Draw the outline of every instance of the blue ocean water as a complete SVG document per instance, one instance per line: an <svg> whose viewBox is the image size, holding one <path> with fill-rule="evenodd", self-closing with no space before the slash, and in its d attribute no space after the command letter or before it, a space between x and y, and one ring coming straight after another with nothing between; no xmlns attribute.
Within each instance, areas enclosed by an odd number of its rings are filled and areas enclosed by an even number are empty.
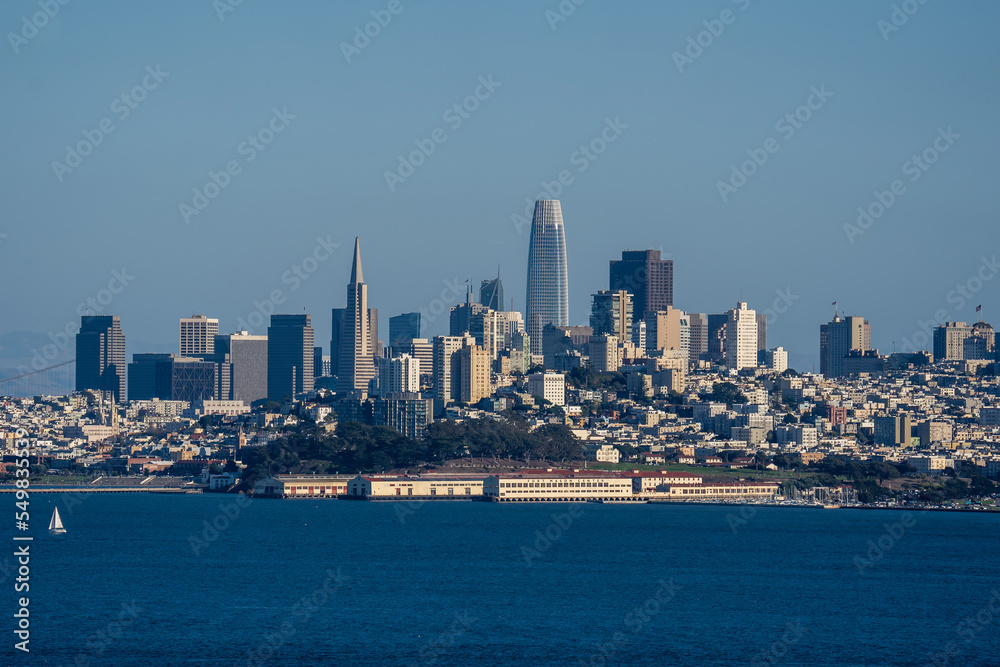
<svg viewBox="0 0 1000 667"><path fill-rule="evenodd" d="M1000 615L990 610L991 595L1000 591L997 515L688 505L505 505L477 502L398 503L259 499L239 508L233 496L148 494L71 496L36 494L32 499L33 535L30 582L31 654L16 652L10 629L2 653L4 664L91 665L703 665L743 664L832 665L996 665ZM3 557L5 618L13 630L16 605L9 563ZM58 502L68 533L56 538L44 533L52 507Z"/></svg>

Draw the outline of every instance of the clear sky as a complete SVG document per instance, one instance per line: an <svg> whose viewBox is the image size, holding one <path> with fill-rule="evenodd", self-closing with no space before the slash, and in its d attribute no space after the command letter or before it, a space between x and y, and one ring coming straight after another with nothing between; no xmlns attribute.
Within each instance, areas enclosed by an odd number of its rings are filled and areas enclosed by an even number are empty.
<svg viewBox="0 0 1000 667"><path fill-rule="evenodd" d="M818 356L818 326L833 315L832 303L871 320L873 344L886 353L939 319L974 320L980 302L987 321L1000 311L993 259L998 249L999 41L1000 4L985 1L896 3L887 0L654 2L562 1L523 1L277 2L59 2L31 0L9 0L0 5L3 140L0 162L3 214L0 218L0 376L6 377L54 334L79 321L78 306L90 297L102 312L120 315L131 352L176 351L178 318L204 312L230 331L280 289L278 311L312 313L318 342L329 346L330 307L344 306L353 239L360 235L370 305L379 309L384 338L391 314L456 304L467 279L476 286L500 267L507 298L523 310L529 228L511 221L565 170L561 199L568 247L572 322L587 323L591 293L608 287L608 261L627 248L658 248L675 261L675 307L697 312L722 312L742 298L759 311L775 307L767 341L792 351L792 365L807 371ZM419 145L435 149L412 172L398 163ZM860 206L877 212L892 197L881 216L853 229ZM445 333L446 316L428 325L426 335Z"/></svg>

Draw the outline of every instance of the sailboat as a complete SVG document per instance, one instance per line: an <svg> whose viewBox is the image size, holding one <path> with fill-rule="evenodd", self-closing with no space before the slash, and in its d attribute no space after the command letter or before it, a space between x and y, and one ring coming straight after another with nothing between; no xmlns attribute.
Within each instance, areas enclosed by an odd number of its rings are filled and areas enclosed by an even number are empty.
<svg viewBox="0 0 1000 667"><path fill-rule="evenodd" d="M66 533L66 531L61 520L57 506L53 512L48 529L50 534L57 535Z"/></svg>

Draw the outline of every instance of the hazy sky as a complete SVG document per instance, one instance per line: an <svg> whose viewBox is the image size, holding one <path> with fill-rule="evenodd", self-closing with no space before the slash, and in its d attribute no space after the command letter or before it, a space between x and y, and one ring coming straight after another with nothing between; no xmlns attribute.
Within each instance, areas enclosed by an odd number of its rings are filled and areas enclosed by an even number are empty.
<svg viewBox="0 0 1000 667"><path fill-rule="evenodd" d="M264 2L51 2L49 18L38 1L9 0L0 6L3 131L0 177L4 205L0 228L0 374L5 376L53 334L79 322L78 306L93 298L100 312L121 315L130 351L176 351L178 318L201 312L220 319L223 331L233 330L280 290L277 312L312 313L318 342L329 345L331 307L344 305L353 238L360 237L371 306L379 308L384 338L390 315L459 302L467 278L476 286L500 267L507 297L523 310L528 231L511 220L563 173L562 202L569 259L571 321L587 323L591 293L608 287L608 262L626 248L659 248L675 261L675 307L698 312L722 312L742 297L760 311L778 305L768 332L769 346L784 345L804 371L818 354L818 326L833 315L832 303L871 320L873 344L887 352L938 319L974 320L980 302L987 320L1000 311L997 295L998 127L1000 45L994 36L1000 10L996 2L903 2L874 1L556 2ZM419 146L429 153L412 172L398 163ZM882 215L853 229L860 206L878 213ZM428 325L426 335L446 333L446 316Z"/></svg>

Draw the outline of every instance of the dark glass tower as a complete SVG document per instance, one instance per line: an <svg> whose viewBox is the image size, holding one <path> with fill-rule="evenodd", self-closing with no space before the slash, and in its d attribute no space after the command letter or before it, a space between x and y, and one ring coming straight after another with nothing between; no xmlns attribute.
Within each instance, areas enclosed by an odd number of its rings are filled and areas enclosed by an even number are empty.
<svg viewBox="0 0 1000 667"><path fill-rule="evenodd" d="M568 304L568 281L567 260L564 229L560 200L538 200L535 206L529 247L526 296L526 324L532 354L542 354L542 328L549 323L559 326L569 325Z"/></svg>
<svg viewBox="0 0 1000 667"><path fill-rule="evenodd" d="M502 285L499 274L499 266L497 278L490 280L482 280L480 290L480 303L496 311L504 311L504 294Z"/></svg>
<svg viewBox="0 0 1000 667"><path fill-rule="evenodd" d="M119 316L82 316L80 332L76 335L76 390L96 390L113 392L115 401L124 400L126 383L125 338L121 329Z"/></svg>
<svg viewBox="0 0 1000 667"><path fill-rule="evenodd" d="M389 344L393 349L394 356L399 351L403 351L408 350L411 341L415 338L420 338L421 322L421 315L418 311L411 313L405 313L389 318Z"/></svg>
<svg viewBox="0 0 1000 667"><path fill-rule="evenodd" d="M287 396L294 399L295 394L312 391L314 387L313 355L314 351L314 332L309 314L301 315L272 315L268 329L267 352L267 392L269 400L282 401Z"/></svg>
<svg viewBox="0 0 1000 667"><path fill-rule="evenodd" d="M623 251L621 260L610 260L610 272L609 289L613 291L624 290L632 294L634 311L637 320L642 319L660 310L665 310L667 306L673 306L673 260L662 260L659 250L628 251Z"/></svg>

